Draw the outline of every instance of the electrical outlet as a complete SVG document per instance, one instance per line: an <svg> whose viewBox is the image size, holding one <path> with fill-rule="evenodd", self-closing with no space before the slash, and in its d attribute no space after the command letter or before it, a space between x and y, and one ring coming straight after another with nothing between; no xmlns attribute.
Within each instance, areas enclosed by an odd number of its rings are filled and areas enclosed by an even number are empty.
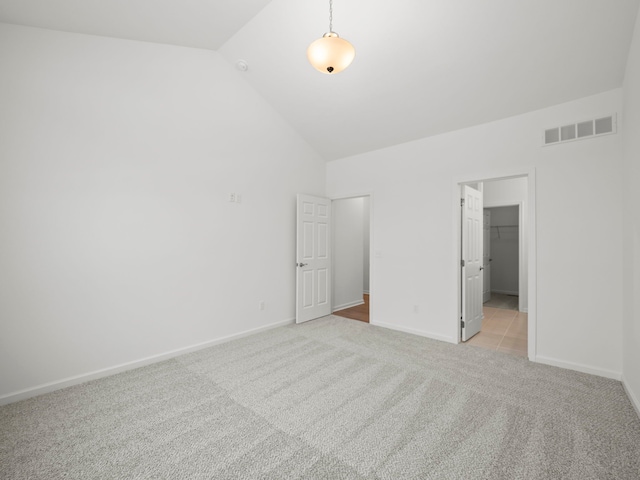
<svg viewBox="0 0 640 480"><path fill-rule="evenodd" d="M239 204L240 202L241 204L241 195L237 193L234 195L236 195L235 202Z"/></svg>
<svg viewBox="0 0 640 480"><path fill-rule="evenodd" d="M260 301L259 304L259 309L260 311L264 311L265 309L265 303L264 301Z"/></svg>
<svg viewBox="0 0 640 480"><path fill-rule="evenodd" d="M229 202L231 203L235 203L237 198L236 193L230 193L228 199Z"/></svg>
<svg viewBox="0 0 640 480"><path fill-rule="evenodd" d="M418 305L414 305L413 308L413 312L414 314L418 314L419 312L419 307Z"/></svg>

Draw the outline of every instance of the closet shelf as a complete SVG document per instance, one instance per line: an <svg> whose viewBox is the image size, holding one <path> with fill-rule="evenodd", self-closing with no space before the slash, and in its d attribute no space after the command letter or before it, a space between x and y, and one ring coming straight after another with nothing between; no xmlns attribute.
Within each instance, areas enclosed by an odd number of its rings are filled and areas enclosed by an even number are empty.
<svg viewBox="0 0 640 480"><path fill-rule="evenodd" d="M518 225L505 225L493 226L493 225L489 227L491 228L495 228L497 230L498 238L499 239L501 238L500 229L503 228L517 228L520 226Z"/></svg>

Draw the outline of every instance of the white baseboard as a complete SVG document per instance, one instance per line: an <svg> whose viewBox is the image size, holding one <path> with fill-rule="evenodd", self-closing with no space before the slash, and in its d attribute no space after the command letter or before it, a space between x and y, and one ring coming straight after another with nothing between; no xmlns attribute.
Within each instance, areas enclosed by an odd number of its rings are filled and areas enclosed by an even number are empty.
<svg viewBox="0 0 640 480"><path fill-rule="evenodd" d="M0 396L0 406L12 403L71 386L145 366L223 343L248 336L282 326L293 324L296 320L286 320L227 336L186 347L134 361L79 375L48 383L27 389Z"/></svg>
<svg viewBox="0 0 640 480"><path fill-rule="evenodd" d="M538 363L554 366L562 368L590 374L612 379L620 381L623 373L599 368L577 363L559 360L543 356L537 355L534 361Z"/></svg>
<svg viewBox="0 0 640 480"><path fill-rule="evenodd" d="M438 334L413 329L385 323L383 322L375 322L373 321L369 323L372 325L402 332L416 335L424 337L449 343L457 343L454 338Z"/></svg>
<svg viewBox="0 0 640 480"><path fill-rule="evenodd" d="M506 295L519 296L519 292L517 291L496 290L492 290L491 293L504 294Z"/></svg>
<svg viewBox="0 0 640 480"><path fill-rule="evenodd" d="M640 418L640 399L634 395L633 391L630 388L627 382L625 376L624 378L624 374L621 379L623 387L626 393L629 398L631 403L634 407L639 418Z"/></svg>
<svg viewBox="0 0 640 480"><path fill-rule="evenodd" d="M354 307L366 303L362 300L358 300L360 301L351 302L344 304L336 306L334 306L332 312L334 312L348 308Z"/></svg>
<svg viewBox="0 0 640 480"><path fill-rule="evenodd" d="M370 294L369 290L365 290L364 289L363 294Z"/></svg>

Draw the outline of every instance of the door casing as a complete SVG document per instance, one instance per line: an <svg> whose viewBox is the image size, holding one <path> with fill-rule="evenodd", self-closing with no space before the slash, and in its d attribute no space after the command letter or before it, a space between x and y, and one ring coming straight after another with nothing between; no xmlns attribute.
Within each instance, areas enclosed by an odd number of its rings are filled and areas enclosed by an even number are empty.
<svg viewBox="0 0 640 480"><path fill-rule="evenodd" d="M483 265L484 269L483 274L483 296L482 301L484 303L490 300L491 294L491 261L490 248L491 244L490 237L490 222L491 213L483 203Z"/></svg>

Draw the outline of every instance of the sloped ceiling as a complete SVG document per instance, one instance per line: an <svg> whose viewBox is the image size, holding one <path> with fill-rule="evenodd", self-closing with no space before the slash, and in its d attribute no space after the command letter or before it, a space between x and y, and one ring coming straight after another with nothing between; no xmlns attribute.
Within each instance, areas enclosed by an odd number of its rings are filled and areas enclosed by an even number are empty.
<svg viewBox="0 0 640 480"><path fill-rule="evenodd" d="M239 30L268 4L270 0L0 0L0 22L95 35L216 50Z"/></svg>
<svg viewBox="0 0 640 480"><path fill-rule="evenodd" d="M334 76L317 73L306 61L306 47L328 30L328 0L0 0L0 21L52 29L217 50L232 64L242 58L250 67L240 75L265 97L327 161L506 117L591 95L621 86L640 0L417 0L334 0L333 29L356 46L356 60L346 71Z"/></svg>

